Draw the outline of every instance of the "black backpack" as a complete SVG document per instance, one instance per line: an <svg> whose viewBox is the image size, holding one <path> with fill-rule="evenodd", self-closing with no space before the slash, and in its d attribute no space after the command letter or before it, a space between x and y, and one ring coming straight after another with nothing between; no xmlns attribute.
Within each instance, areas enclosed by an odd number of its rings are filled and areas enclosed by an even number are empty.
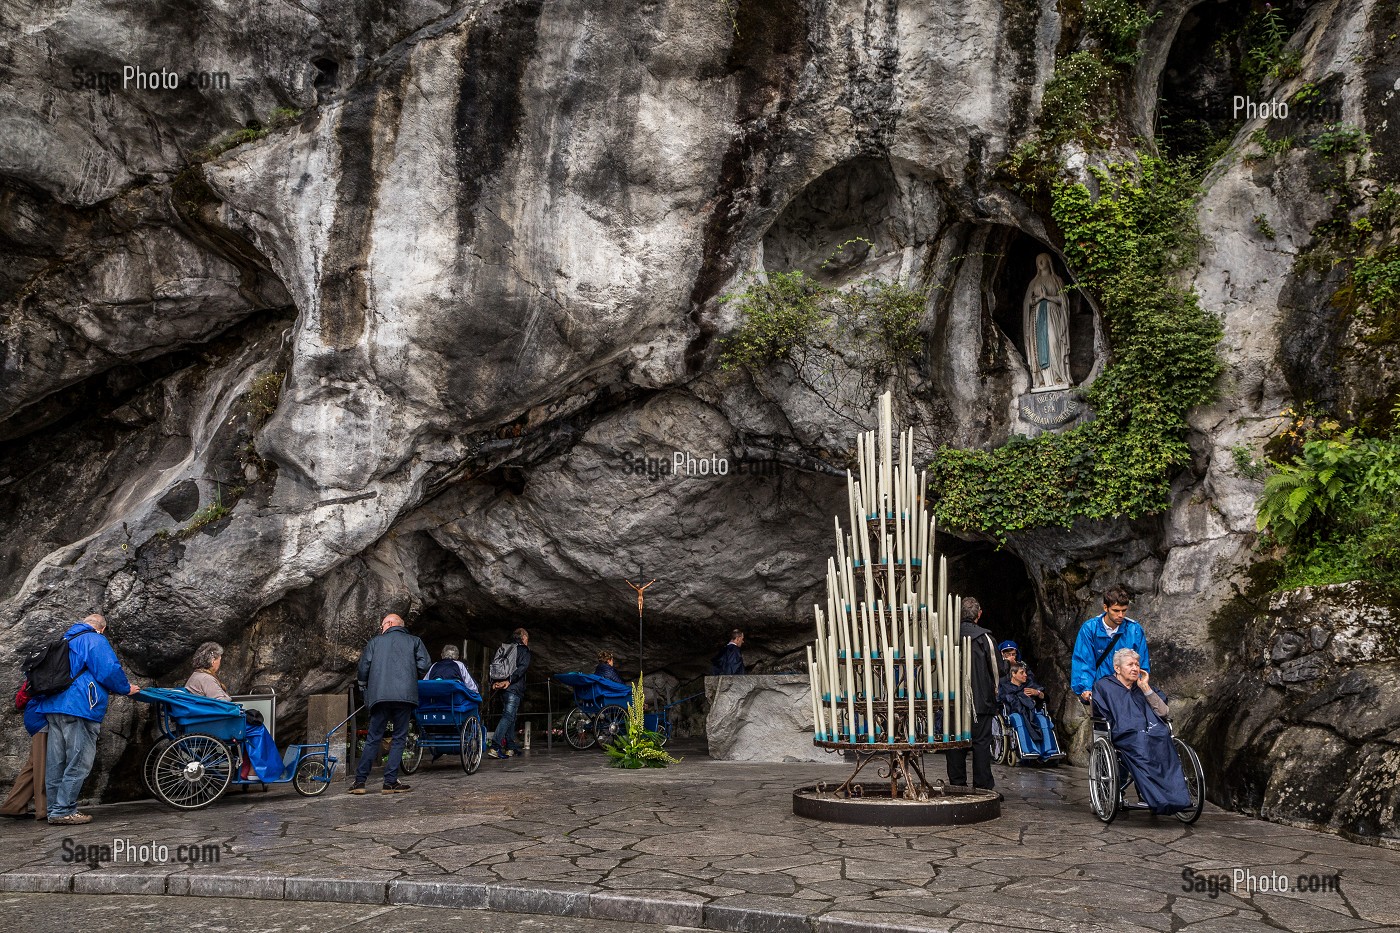
<svg viewBox="0 0 1400 933"><path fill-rule="evenodd" d="M37 697L50 696L62 693L72 685L74 678L71 668L69 637L64 636L42 647L29 655L22 665L22 671L28 681L30 694Z"/></svg>

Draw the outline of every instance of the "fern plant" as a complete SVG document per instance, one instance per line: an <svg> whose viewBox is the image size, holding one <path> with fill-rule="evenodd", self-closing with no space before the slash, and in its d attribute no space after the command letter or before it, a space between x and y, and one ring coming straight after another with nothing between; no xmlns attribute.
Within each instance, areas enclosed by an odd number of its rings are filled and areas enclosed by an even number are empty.
<svg viewBox="0 0 1400 933"><path fill-rule="evenodd" d="M649 767L663 768L681 760L666 753L662 747L660 735L645 728L645 699L643 678L640 672L632 690L632 700L628 712L626 731L613 742L604 747L612 766L630 769Z"/></svg>
<svg viewBox="0 0 1400 933"><path fill-rule="evenodd" d="M1301 453L1291 463L1280 465L1278 471L1267 479L1260 502L1257 526L1259 530L1270 530L1279 542L1286 545L1295 541L1310 521L1321 520L1341 508L1349 494L1365 481L1368 465L1375 453L1368 442L1357 442L1349 429L1335 436L1310 440L1304 443Z"/></svg>

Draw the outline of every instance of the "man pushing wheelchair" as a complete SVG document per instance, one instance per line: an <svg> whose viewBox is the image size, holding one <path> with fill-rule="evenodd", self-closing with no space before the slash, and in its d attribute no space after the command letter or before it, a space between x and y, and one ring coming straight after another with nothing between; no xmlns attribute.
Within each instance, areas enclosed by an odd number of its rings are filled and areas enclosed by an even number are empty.
<svg viewBox="0 0 1400 933"><path fill-rule="evenodd" d="M1104 613L1082 624L1072 658L1071 687L1093 710L1094 738L1090 753L1090 785L1093 811L1107 823L1124 809L1145 809L1159 815L1174 815L1188 824L1198 818L1203 805L1204 783L1199 760L1192 749L1172 733L1166 700L1151 687L1145 634L1140 624L1126 617L1130 596L1122 586L1113 586L1104 593ZM1129 784L1135 784L1140 803L1125 806L1122 795Z"/></svg>

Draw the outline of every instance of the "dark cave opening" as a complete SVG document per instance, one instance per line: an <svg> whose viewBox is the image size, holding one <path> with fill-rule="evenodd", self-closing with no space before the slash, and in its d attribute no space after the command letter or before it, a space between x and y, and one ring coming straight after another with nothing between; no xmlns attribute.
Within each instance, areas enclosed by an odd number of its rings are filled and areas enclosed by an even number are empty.
<svg viewBox="0 0 1400 933"><path fill-rule="evenodd" d="M1297 67L1294 55L1281 45L1300 25L1311 0L1281 0L1270 5L1243 0L1206 0L1186 12L1175 36L1159 84L1155 133L1164 155L1200 158L1207 166L1220 157L1245 122L1249 104L1267 104L1260 90Z"/></svg>
<svg viewBox="0 0 1400 933"><path fill-rule="evenodd" d="M991 271L990 286L993 320L1010 339L1021 355L1021 363L1024 368L1026 350L1024 330L1023 304L1027 287L1036 274L1036 257L1042 253L1049 254L1054 272L1065 282L1069 304L1070 374L1075 385L1081 384L1092 372L1095 362L1095 329L1093 309L1080 292L1067 288L1075 282L1056 252L1038 239L1012 227L999 225L987 240L987 250L998 258L988 264Z"/></svg>
<svg viewBox="0 0 1400 933"><path fill-rule="evenodd" d="M1007 639L1016 642L1025 661L1048 691L1052 704L1064 697L1068 689L1068 681L1054 650L1055 634L1044 628L1034 588L1025 564L1008 550L995 548L991 543L967 541L940 534L937 543L949 562L949 590L962 596L976 598L984 610L980 624L989 630L997 644Z"/></svg>

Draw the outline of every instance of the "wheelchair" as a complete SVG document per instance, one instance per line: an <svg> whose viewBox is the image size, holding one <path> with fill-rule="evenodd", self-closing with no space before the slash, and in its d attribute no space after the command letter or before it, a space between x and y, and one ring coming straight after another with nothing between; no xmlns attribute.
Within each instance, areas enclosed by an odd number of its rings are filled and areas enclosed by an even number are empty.
<svg viewBox="0 0 1400 933"><path fill-rule="evenodd" d="M1033 747L1021 713L1008 713L1003 706L994 718L992 726L992 761L1012 768L1024 762L1052 765L1062 762L1066 756L1059 744L1054 721L1046 711L1037 711L1043 718L1041 722L1042 729L1048 728L1050 752L1045 755L1026 753L1025 749Z"/></svg>
<svg viewBox="0 0 1400 933"><path fill-rule="evenodd" d="M1131 787L1138 793L1131 773L1111 739L1111 722L1095 713L1093 717L1093 738L1090 750L1089 769L1091 809L1102 822L1109 825L1120 813L1132 810L1150 810L1149 806L1140 799L1134 803L1125 800L1126 791ZM1182 768L1191 804L1187 809L1173 814L1177 819L1188 825L1197 821L1204 809L1205 783L1203 770L1196 752L1172 731L1172 741Z"/></svg>

